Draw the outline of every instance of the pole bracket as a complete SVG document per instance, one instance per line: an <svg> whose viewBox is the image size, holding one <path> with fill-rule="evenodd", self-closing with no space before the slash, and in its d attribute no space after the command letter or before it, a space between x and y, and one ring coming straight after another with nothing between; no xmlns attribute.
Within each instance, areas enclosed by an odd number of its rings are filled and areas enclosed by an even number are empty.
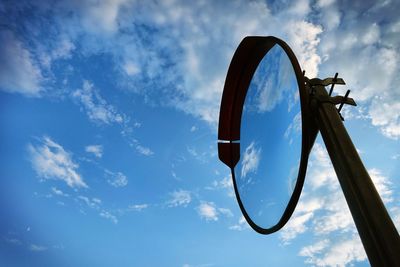
<svg viewBox="0 0 400 267"><path fill-rule="evenodd" d="M345 104L354 106L358 106L357 105L353 98L348 97L350 90L348 90L344 96L336 95L338 96L331 96L335 84L344 85L345 83L343 79L337 77L339 73L336 73L334 78L329 78L323 79L315 78L311 79L304 77L306 83L310 89L310 96L314 99L320 104L325 103L330 103L334 105L339 105L339 108L336 109L342 121L344 121L343 115L342 117L341 112L344 105ZM330 89L329 94L325 93L325 94L317 92L320 90L325 90L325 86L331 85Z"/></svg>

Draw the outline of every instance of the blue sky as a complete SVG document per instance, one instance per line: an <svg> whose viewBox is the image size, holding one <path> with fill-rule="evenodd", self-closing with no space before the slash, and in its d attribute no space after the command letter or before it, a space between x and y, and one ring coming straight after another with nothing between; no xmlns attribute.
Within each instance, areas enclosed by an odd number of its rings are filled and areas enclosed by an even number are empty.
<svg viewBox="0 0 400 267"><path fill-rule="evenodd" d="M354 1L347 3L331 0L310 1L304 0L271 3L267 1L136 1L124 0L90 1L2 1L0 5L0 218L0 266L172 266L184 267L227 266L368 266L364 252L323 144L319 138L313 149L301 199L291 220L280 232L265 237L251 230L244 221L232 192L230 172L218 159L216 147L219 107L225 75L231 58L241 39L248 35L273 35L284 39L293 49L308 77L331 77L337 71L348 85L335 88L338 94L349 88L358 104L357 108L345 107L343 113L346 126L396 225L400 225L399 190L400 156L400 81L397 75L400 69L400 22L397 13L399 1Z"/></svg>

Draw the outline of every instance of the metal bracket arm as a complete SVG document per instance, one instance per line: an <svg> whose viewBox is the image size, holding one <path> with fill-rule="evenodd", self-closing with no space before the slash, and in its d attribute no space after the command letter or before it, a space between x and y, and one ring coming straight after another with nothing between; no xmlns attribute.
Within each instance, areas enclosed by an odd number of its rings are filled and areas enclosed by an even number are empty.
<svg viewBox="0 0 400 267"><path fill-rule="evenodd" d="M353 98L349 98L349 97L346 98L342 96L335 96L333 97L321 95L315 95L313 96L318 102L323 103L331 103L335 105L342 104L342 103L354 106L358 106L357 105Z"/></svg>

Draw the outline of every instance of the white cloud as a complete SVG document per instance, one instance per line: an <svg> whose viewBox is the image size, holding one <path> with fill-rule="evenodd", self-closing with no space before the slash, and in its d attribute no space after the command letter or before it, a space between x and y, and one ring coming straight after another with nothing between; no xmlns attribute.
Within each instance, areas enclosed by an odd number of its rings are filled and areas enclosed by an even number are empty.
<svg viewBox="0 0 400 267"><path fill-rule="evenodd" d="M248 229L250 229L250 227L247 223L244 217L245 216L241 216L241 217L238 222L238 223L229 227L230 230L234 230L241 231Z"/></svg>
<svg viewBox="0 0 400 267"><path fill-rule="evenodd" d="M395 154L391 156L391 159L394 160L400 159L400 154Z"/></svg>
<svg viewBox="0 0 400 267"><path fill-rule="evenodd" d="M109 0L101 2L67 2L53 5L55 17L50 18L60 27L58 36L51 41L53 49L45 49L51 58L62 58L70 56L76 46L82 47L83 56L104 53L113 57L116 70L122 71L120 85L142 95L148 100L157 102L156 98L163 102L211 123L216 127L222 89L229 62L240 40L246 35L274 35L286 40L292 48L309 77L316 76L320 70L324 75L332 75L338 71L352 88L357 90L357 100L363 102L372 123L381 129L384 135L391 138L398 138L400 130L398 116L383 123L385 116L390 117L397 112L383 112L380 104L396 107L400 97L396 89L400 87L400 81L395 74L399 72L399 21L388 19L382 26L381 17L394 17L395 1L374 4L365 3L369 16L363 16L359 6L350 3L345 5L340 1L324 0L313 2L302 0L280 4L278 9L273 3L267 4L263 1L234 1L205 5L200 2L168 1L139 3L125 0ZM29 52L21 45L3 46L17 51L22 64L10 64L18 67L17 73L26 73L11 81L21 83L25 80L29 86L20 86L28 92L36 92L41 79L41 74L31 56L41 51ZM92 119L105 124L112 120L105 109L98 109L98 116L92 115ZM148 28L156 29L157 35L148 34ZM42 43L32 35L33 43ZM6 63L17 58L7 57ZM310 19L310 12L318 12ZM72 10L76 16L67 16ZM7 38L15 42L17 38ZM380 95L379 101L374 99Z"/></svg>
<svg viewBox="0 0 400 267"><path fill-rule="evenodd" d="M325 239L323 240L321 240L314 244L309 246L303 247L299 253L300 256L311 258L314 258L314 255L320 253L326 249L329 246L330 242L329 240ZM308 263L312 263L312 260L308 260Z"/></svg>
<svg viewBox="0 0 400 267"><path fill-rule="evenodd" d="M232 178L231 179L231 175L230 175L226 177L225 177L220 180L219 181L215 180L212 182L212 186L208 186L205 188L209 190L222 189L227 190L227 193L229 197L233 197L235 196Z"/></svg>
<svg viewBox="0 0 400 267"><path fill-rule="evenodd" d="M358 262L365 261L367 258L365 252L358 235L353 235L343 240L339 240L339 242L330 241L326 239L320 241L313 245L307 246L302 249L299 254L300 256L307 257L306 263L311 264L315 266L335 266L342 267L349 266L350 263L354 262Z"/></svg>
<svg viewBox="0 0 400 267"><path fill-rule="evenodd" d="M187 146L186 149L189 155L196 159L198 161L203 164L208 162L212 159L216 157L217 155L214 144L211 144L207 147L203 146L201 147Z"/></svg>
<svg viewBox="0 0 400 267"><path fill-rule="evenodd" d="M154 155L154 152L149 148L141 144L138 140L133 137L133 129L130 125L130 118L122 113L118 113L113 105L107 103L107 101L102 98L91 82L85 80L83 83L83 88L75 91L72 94L73 99L78 101L82 105L82 109L86 111L86 113L90 120L98 124L107 124L109 125L114 123L118 124L122 127L121 134L126 139L130 146L135 148L137 152L143 155L148 156ZM96 157L101 157L103 152L103 147L99 145L86 146L86 151L93 153ZM133 127L137 128L141 127L140 122L134 122Z"/></svg>
<svg viewBox="0 0 400 267"><path fill-rule="evenodd" d="M294 215L285 226L281 231L281 239L283 240L284 244L286 244L290 243L290 241L298 235L305 232L308 228L309 227L305 224L313 217L313 212L306 212L308 213L303 213Z"/></svg>
<svg viewBox="0 0 400 267"><path fill-rule="evenodd" d="M76 188L83 187L87 187L87 185L83 180L82 176L77 172L78 164L74 163L72 159L72 155L66 151L65 151L63 147L53 141L48 137L43 137L39 142L42 143L35 146L31 144L28 145L28 149L30 153L30 158L32 165L38 176L44 179L52 179L61 180L67 183L71 187Z"/></svg>
<svg viewBox="0 0 400 267"><path fill-rule="evenodd" d="M217 221L218 219L218 212L216 207L214 203L212 202L202 202L197 208L198 213L200 217L205 219L207 221Z"/></svg>
<svg viewBox="0 0 400 267"><path fill-rule="evenodd" d="M48 248L44 246L36 245L38 244L31 244L29 247L30 250L35 252L39 252L46 251Z"/></svg>
<svg viewBox="0 0 400 267"><path fill-rule="evenodd" d="M18 245L22 245L22 241L16 238L4 238L5 241L11 244Z"/></svg>
<svg viewBox="0 0 400 267"><path fill-rule="evenodd" d="M380 30L379 26L375 23L374 23L368 27L367 28L361 40L363 44L368 45L370 45L376 43L380 40Z"/></svg>
<svg viewBox="0 0 400 267"><path fill-rule="evenodd" d="M101 145L88 145L90 146L86 146L85 149L86 152L91 153L95 156L99 158L101 158L103 154L103 146Z"/></svg>
<svg viewBox="0 0 400 267"><path fill-rule="evenodd" d="M68 58L72 57L71 56L72 51L75 49L75 45L70 40L65 37L59 41L59 44L56 49L52 51L52 55L53 59L64 58L62 59Z"/></svg>
<svg viewBox="0 0 400 267"><path fill-rule="evenodd" d="M114 172L107 170L105 170L105 173L108 178L107 181L109 184L117 188L120 187L124 187L128 184L128 180L126 176L121 172Z"/></svg>
<svg viewBox="0 0 400 267"><path fill-rule="evenodd" d="M379 127L383 135L390 138L398 140L400 136L400 101L385 101L384 103L382 99L377 99L372 102L369 112L371 119L372 124Z"/></svg>
<svg viewBox="0 0 400 267"><path fill-rule="evenodd" d="M96 198L92 198L92 201L97 204L101 204L102 202L100 199Z"/></svg>
<svg viewBox="0 0 400 267"><path fill-rule="evenodd" d="M86 80L83 83L83 88L77 90L72 93L72 97L77 100L82 104L83 108L86 112L87 116L94 122L102 124L121 123L123 122L123 116L115 111L114 107L106 102L100 95L98 91L94 89L93 84Z"/></svg>
<svg viewBox="0 0 400 267"><path fill-rule="evenodd" d="M284 134L285 139L289 139L289 141L290 145L293 141L293 138L297 135L301 133L302 129L301 112L299 112L299 113L295 115L292 121L289 125Z"/></svg>
<svg viewBox="0 0 400 267"><path fill-rule="evenodd" d="M332 5L335 1L336 0L318 0L317 2L317 6L322 7L327 7Z"/></svg>
<svg viewBox="0 0 400 267"><path fill-rule="evenodd" d="M96 33L113 33L118 30L118 17L120 10L124 4L128 2L127 0L106 0L101 2L93 1L89 1L78 7L81 8L83 24L87 30Z"/></svg>
<svg viewBox="0 0 400 267"><path fill-rule="evenodd" d="M309 164L311 168L307 171L309 174L307 178L313 190L326 186L331 187L337 187L338 185L336 175L332 166L330 162L330 159L323 145L317 143L312 147L312 152L315 160L311 160Z"/></svg>
<svg viewBox="0 0 400 267"><path fill-rule="evenodd" d="M61 196L68 197L69 195L60 190L55 187L52 187L51 189L54 194L57 195Z"/></svg>
<svg viewBox="0 0 400 267"><path fill-rule="evenodd" d="M114 223L115 224L119 223L118 222L118 221L117 217L111 214L110 212L106 211L104 211L104 210L100 212L99 215L104 218L108 219Z"/></svg>
<svg viewBox="0 0 400 267"><path fill-rule="evenodd" d="M300 250L299 255L305 257L305 263L317 266L346 266L355 262L367 260L364 249L360 240L354 222L326 151L320 144L316 143L310 157L309 168L301 198L292 217L280 232L280 238L285 245L291 243L299 235L307 232L312 235L314 244L305 246ZM382 174L381 170L375 169L370 169L369 173L375 185L383 200L387 204L393 202L393 193L390 180Z"/></svg>
<svg viewBox="0 0 400 267"><path fill-rule="evenodd" d="M132 11L129 18L120 12L119 23L120 29L132 29L130 21L134 20L137 26L142 23L158 29L157 40L150 38L145 41L138 38L143 31L139 27L132 32L132 38L135 42L121 44L122 50L110 52L117 54L122 58L120 65L126 74L126 62L135 62L134 72L139 69L142 77L149 77L153 82L156 78L160 83L162 88L174 84L175 91L167 91L166 102L186 112L215 125L217 121L221 94L228 65L235 49L242 38L248 35L282 35L282 28L285 36L295 34L292 32L303 32L301 38L296 39L297 43L295 49L297 53L306 53L301 57L302 61L309 65L317 61L313 55L317 42L311 39L319 34L318 27L302 20L300 22L303 26L296 26L298 21L291 21L291 25L286 28L282 27L281 21L286 21L294 15L283 12L272 15L266 3L259 1L247 2L241 1L204 5L200 3L187 3L183 1L161 2L156 4L152 2L131 5ZM136 80L130 80L130 87L137 92L139 87L151 89L140 92L147 95L155 91L152 83L146 82L138 76ZM293 5L292 10L302 10L303 15L311 10L306 0L298 5ZM288 33L294 25L298 30ZM132 12L140 12L136 16L132 16ZM131 38L120 38L125 41ZM223 11L224 17L219 16Z"/></svg>
<svg viewBox="0 0 400 267"><path fill-rule="evenodd" d="M83 202L89 207L98 210L100 208L101 200L97 198L93 198L91 199L85 196L81 196L81 195L77 197L77 199Z"/></svg>
<svg viewBox="0 0 400 267"><path fill-rule="evenodd" d="M149 205L147 204L133 204L135 205L130 205L128 208L128 210L135 211L139 211L139 212L149 207Z"/></svg>
<svg viewBox="0 0 400 267"><path fill-rule="evenodd" d="M192 198L191 199L191 194L189 191L183 190L179 190L171 193L170 194L171 197L169 201L167 201L167 205L170 207L184 206L185 207L191 202Z"/></svg>
<svg viewBox="0 0 400 267"><path fill-rule="evenodd" d="M390 210L392 218L393 221L396 227L398 232L400 232L400 208L398 207L394 207L391 209Z"/></svg>
<svg viewBox="0 0 400 267"><path fill-rule="evenodd" d="M285 30L288 34L288 41L295 52L298 60L302 69L306 71L306 76L312 78L317 77L318 73L318 67L321 61L321 59L317 52L317 47L320 41L319 36L322 32L322 28L318 25L313 24L309 22L303 20L301 21L290 21L284 25Z"/></svg>
<svg viewBox="0 0 400 267"><path fill-rule="evenodd" d="M154 153L150 148L146 147L143 146L138 144L137 146L136 144L136 150L141 154L146 156L150 156L154 154Z"/></svg>
<svg viewBox="0 0 400 267"><path fill-rule="evenodd" d="M381 16L390 17L397 8L395 2L389 1L374 4L368 3L362 7L368 9L368 17L363 16L359 6L351 4L346 4L346 11L342 10L344 6L341 1L328 1L330 5L321 5L321 23L327 24L324 14L335 14L338 22L334 27L327 27L322 35L318 52L324 60L320 70L326 75L331 75L338 71L355 93L354 97L358 104L365 109L365 113L373 125L378 127L384 136L394 139L398 139L400 135L400 119L398 115L398 104L400 100L400 95L397 89L400 85L400 81L397 76L400 70L400 55L399 34L396 34L398 21L390 19L384 24L379 23ZM337 92L343 94L347 87L337 87Z"/></svg>
<svg viewBox="0 0 400 267"><path fill-rule="evenodd" d="M393 195L394 193L392 189L391 190L392 184L389 179L382 174L380 170L373 168L374 169L369 169L368 172L382 200L385 204L387 204L394 201Z"/></svg>
<svg viewBox="0 0 400 267"><path fill-rule="evenodd" d="M241 174L241 178L245 178L249 172L257 172L258 166L260 160L261 148L256 148L255 143L254 141L250 143L250 144L245 150L243 156Z"/></svg>
<svg viewBox="0 0 400 267"><path fill-rule="evenodd" d="M123 68L127 75L131 76L136 75L140 73L140 68L134 63L130 61L126 62L123 66Z"/></svg>
<svg viewBox="0 0 400 267"><path fill-rule="evenodd" d="M219 220L219 216L222 215L226 217L233 217L233 213L230 209L226 208L217 207L214 202L211 202L201 201L200 205L196 208L196 209L198 213L201 218L206 220L207 221L215 221Z"/></svg>
<svg viewBox="0 0 400 267"><path fill-rule="evenodd" d="M0 49L0 89L7 92L11 92L20 93L26 96L39 96L42 91L41 83L43 79L40 69L35 62L30 51L26 49L22 43L16 38L12 32L1 30L0 35L1 48Z"/></svg>
<svg viewBox="0 0 400 267"><path fill-rule="evenodd" d="M215 127L218 120L219 106L227 68L235 49L243 37L250 35L275 35L287 40L292 45L301 62L309 69L316 69L312 64L318 62L314 48L318 43L319 26L303 20L311 10L309 1L304 0L282 5L282 9L277 12L271 12L266 2L260 0L249 3L245 1L214 2L210 5L199 2L171 1L148 1L144 3L125 0L109 0L105 1L74 1L52 4L52 10L55 15L47 20L60 30L59 36L51 42L58 43L61 51L54 54L67 55L77 47L81 48L80 53L84 55L93 55L99 53L111 55L115 64L115 70L121 71L119 83L121 87L144 95L146 99L157 102L156 98L161 99L162 104L167 104L208 122ZM149 29L154 29L158 34L149 34ZM47 53L52 57L52 52ZM42 43L40 39L36 43Z"/></svg>
<svg viewBox="0 0 400 267"><path fill-rule="evenodd" d="M307 15L311 10L309 0L295 0L297 1L293 1L291 6L289 7L287 12L295 16L302 17L307 16Z"/></svg>
<svg viewBox="0 0 400 267"><path fill-rule="evenodd" d="M52 62L59 59L68 59L72 57L72 53L76 47L68 37L64 34L60 35L62 36L57 36L53 39L48 39L45 47L42 42L38 47L38 57L42 68L46 71L51 71Z"/></svg>
<svg viewBox="0 0 400 267"><path fill-rule="evenodd" d="M227 208L218 208L217 210L219 211L217 212L227 217L233 217L233 214L231 210Z"/></svg>
<svg viewBox="0 0 400 267"><path fill-rule="evenodd" d="M354 232L356 231L352 217L342 192L338 190L330 192L323 205L320 206L320 209L326 212L323 216L322 213L319 217L314 220L313 230L316 234L321 235L325 235L329 234L334 231L349 232Z"/></svg>
<svg viewBox="0 0 400 267"><path fill-rule="evenodd" d="M129 139L128 141L130 146L134 148L136 151L142 155L146 156L150 156L154 155L154 152L148 147L144 146L136 139L131 136L131 132L125 131L123 131L122 134Z"/></svg>

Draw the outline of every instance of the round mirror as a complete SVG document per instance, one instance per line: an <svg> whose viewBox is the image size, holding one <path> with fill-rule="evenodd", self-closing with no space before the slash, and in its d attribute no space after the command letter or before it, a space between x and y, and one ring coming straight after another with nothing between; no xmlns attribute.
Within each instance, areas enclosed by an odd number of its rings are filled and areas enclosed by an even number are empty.
<svg viewBox="0 0 400 267"><path fill-rule="evenodd" d="M248 88L243 107L240 131L240 159L234 170L234 175L238 192L243 206L251 220L259 227L265 229L271 228L279 223L293 193L298 175L302 147L301 128L301 110L298 84L292 64L283 48L276 43L269 51L260 62L252 78Z"/></svg>
<svg viewBox="0 0 400 267"><path fill-rule="evenodd" d="M234 187L239 206L245 218L252 228L261 234L267 234L277 231L285 225L294 211L300 196L306 171L309 151L314 138L314 134L310 119L308 107L308 94L305 87L304 78L299 64L294 54L288 45L282 40L272 36L263 37L259 36L250 36L244 38L235 52L228 70L221 102L218 136L218 152L220 160L231 168Z"/></svg>

